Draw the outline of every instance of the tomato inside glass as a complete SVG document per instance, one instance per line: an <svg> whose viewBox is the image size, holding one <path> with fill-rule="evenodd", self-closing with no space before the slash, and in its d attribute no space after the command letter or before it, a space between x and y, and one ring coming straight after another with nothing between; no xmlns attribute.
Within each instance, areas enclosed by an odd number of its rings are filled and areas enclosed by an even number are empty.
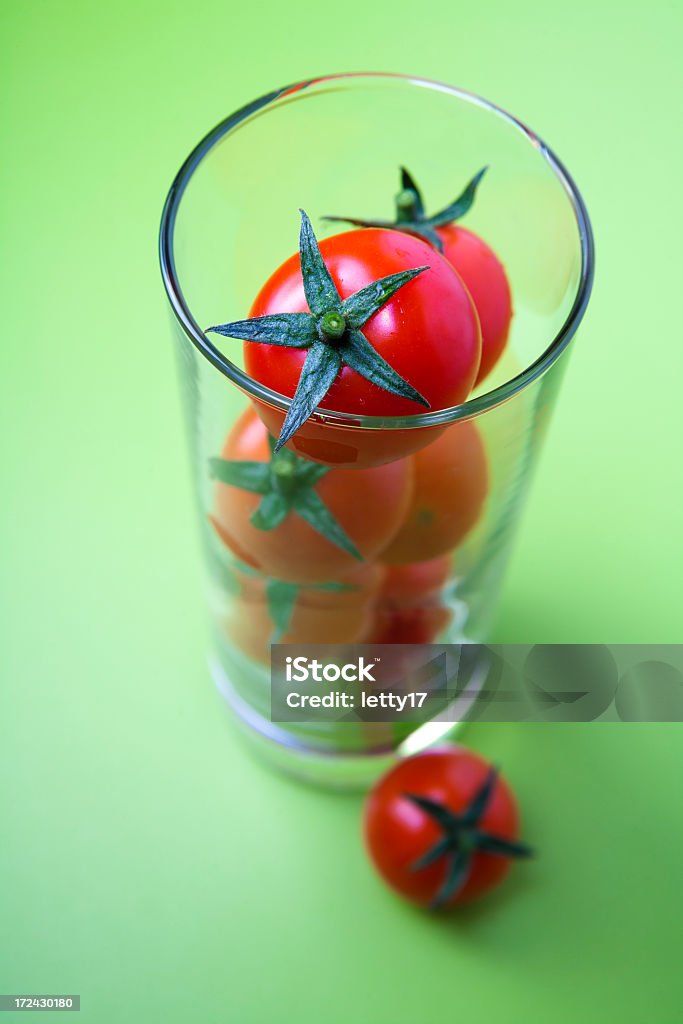
<svg viewBox="0 0 683 1024"><path fill-rule="evenodd" d="M467 288L475 305L480 321L482 337L482 351L480 367L475 382L475 386L485 379L498 361L506 345L512 317L512 297L506 273L501 262L488 244L476 234L456 224L436 229L443 243L443 255L453 266Z"/></svg>
<svg viewBox="0 0 683 1024"><path fill-rule="evenodd" d="M406 514L412 490L412 465L409 460L399 460L389 464L360 470L331 469L311 488L323 503L330 515L357 549L359 557L355 557L323 535L293 510L275 528L264 530L254 525L253 517L262 499L261 495L220 481L215 484L212 519L214 528L227 547L243 561L269 576L286 581L304 584L339 579L358 569L361 561L373 558L388 544L400 528ZM239 418L226 438L221 454L227 462L266 464L272 459L266 427L250 407Z"/></svg>

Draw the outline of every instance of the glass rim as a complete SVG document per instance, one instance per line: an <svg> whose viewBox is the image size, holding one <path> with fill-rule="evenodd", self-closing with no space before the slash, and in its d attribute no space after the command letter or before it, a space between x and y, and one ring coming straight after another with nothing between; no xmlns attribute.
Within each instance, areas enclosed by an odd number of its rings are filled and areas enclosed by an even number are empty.
<svg viewBox="0 0 683 1024"><path fill-rule="evenodd" d="M490 391L451 407L403 416L371 416L318 408L309 419L318 423L368 429L408 429L441 425L477 416L507 401L545 373L555 362L571 341L585 312L592 288L594 273L594 243L590 219L582 196L568 170L547 144L518 118L475 93L431 79L391 72L353 72L325 75L303 80L270 92L247 104L221 121L201 139L185 160L173 181L163 207L159 236L159 256L164 287L175 317L182 331L200 353L220 372L249 396L286 413L292 400L251 377L213 345L194 318L181 289L174 258L174 232L177 213L185 190L195 170L220 140L254 114L284 97L326 82L341 80L386 79L447 93L455 98L481 107L505 121L524 136L546 162L563 188L571 204L578 231L581 253L581 268L575 297L566 319L555 336L539 357L517 374Z"/></svg>

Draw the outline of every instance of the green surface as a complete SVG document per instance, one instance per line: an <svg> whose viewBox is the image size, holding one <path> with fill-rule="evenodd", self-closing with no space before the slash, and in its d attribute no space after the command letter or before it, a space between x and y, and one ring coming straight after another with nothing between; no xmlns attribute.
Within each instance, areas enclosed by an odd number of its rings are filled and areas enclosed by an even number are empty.
<svg viewBox="0 0 683 1024"><path fill-rule="evenodd" d="M675 726L474 726L467 741L502 764L522 796L526 836L543 851L537 863L521 866L500 897L451 921L434 921L397 901L372 877L358 837L359 799L310 792L252 763L236 740L205 673L199 564L173 364L155 253L156 229L164 190L191 144L224 114L271 87L311 73L383 65L465 85L516 111L549 140L577 176L593 217L599 249L595 296L571 363L502 596L496 639L508 641L681 642L680 168L681 8L670 4L578 3L555 8L536 0L463 6L434 2L410 10L352 0L343 8L253 4L5 0L0 6L3 156L0 165L3 336L0 415L3 444L0 766L0 991L81 992L84 1020L402 1024L409 1021L670 1022L680 1018L681 727Z"/></svg>

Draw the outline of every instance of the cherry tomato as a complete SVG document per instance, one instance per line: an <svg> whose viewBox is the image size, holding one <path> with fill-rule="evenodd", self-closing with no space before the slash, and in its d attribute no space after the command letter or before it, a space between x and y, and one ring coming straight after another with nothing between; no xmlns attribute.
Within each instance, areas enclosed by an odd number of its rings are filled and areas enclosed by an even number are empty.
<svg viewBox="0 0 683 1024"><path fill-rule="evenodd" d="M453 266L467 288L476 308L480 322L482 338L482 350L480 366L475 383L475 387L485 379L498 361L507 341L512 315L512 300L510 287L503 265L488 244L476 234L456 224L452 224L436 229L443 245L443 255Z"/></svg>
<svg viewBox="0 0 683 1024"><path fill-rule="evenodd" d="M434 411L465 402L477 378L481 357L481 332L473 301L449 262L422 240L393 230L368 229L341 233L322 240L319 248L342 298L346 298L381 277L425 265L430 268L405 285L362 327L362 333L398 374L421 393ZM288 444L313 460L339 465L368 465L393 460L426 444L439 430L361 431L345 427L329 427L314 420L306 423ZM410 416L426 411L411 399L390 394L345 365L318 408L371 416ZM244 345L245 366L249 375L289 398L295 394L307 350L249 342ZM289 258L265 284L250 310L251 317L287 312L307 312L298 253ZM278 434L283 414L260 402L256 407L273 434Z"/></svg>
<svg viewBox="0 0 683 1024"><path fill-rule="evenodd" d="M439 596L441 590L448 579L452 563L448 557L442 556L428 560L400 565L388 566L384 575L378 597L381 603L394 607L412 607Z"/></svg>
<svg viewBox="0 0 683 1024"><path fill-rule="evenodd" d="M448 627L452 619L451 610L437 603L398 607L379 605L374 608L370 632L362 642L372 644L427 644L434 643L439 635Z"/></svg>
<svg viewBox="0 0 683 1024"><path fill-rule="evenodd" d="M416 562L434 558L454 549L460 544L479 519L488 490L488 476L485 450L477 428L471 421L463 421L450 427L435 441L412 457L414 472L414 484L408 512L401 528L380 557L383 562L392 565Z"/></svg>
<svg viewBox="0 0 683 1024"><path fill-rule="evenodd" d="M420 905L451 906L465 903L479 897L502 881L508 871L510 858L528 856L532 851L518 840L519 820L516 802L509 786L483 758L462 747L436 749L399 762L377 784L369 795L364 812L364 837L371 861L385 882L404 897ZM435 845L443 840L440 854Z"/></svg>
<svg viewBox="0 0 683 1024"><path fill-rule="evenodd" d="M288 625L281 637L277 638L277 643L307 644L316 643L335 644L360 642L368 627L371 603L382 575L382 569L375 565L366 564L347 576L341 585L343 589L328 589L306 586L298 588ZM268 663L270 658L270 646L277 629L268 601L267 588L271 580L237 572L240 591L233 603L225 624L227 634L231 642L255 660Z"/></svg>
<svg viewBox="0 0 683 1024"><path fill-rule="evenodd" d="M277 579L304 584L334 580L356 570L361 562L351 554L327 539L292 510L276 528L265 530L255 527L249 519L261 502L258 494L220 482L215 484L212 522L221 539L242 561ZM412 487L412 467L408 459L362 470L330 469L315 486L315 491L333 517L366 560L375 556L396 534L406 513ZM266 428L250 406L238 419L227 437L221 456L227 460L267 462L271 456Z"/></svg>
<svg viewBox="0 0 683 1024"><path fill-rule="evenodd" d="M364 642L383 644L422 644L434 642L436 638L450 623L453 614L443 603L441 593L450 573L450 559L446 556L427 561L403 565L387 567L376 598L370 631Z"/></svg>

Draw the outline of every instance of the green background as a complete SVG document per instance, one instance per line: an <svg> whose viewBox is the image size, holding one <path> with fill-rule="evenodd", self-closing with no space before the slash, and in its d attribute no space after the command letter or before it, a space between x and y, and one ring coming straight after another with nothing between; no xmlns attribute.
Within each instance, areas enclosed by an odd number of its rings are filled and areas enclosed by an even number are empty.
<svg viewBox="0 0 683 1024"><path fill-rule="evenodd" d="M495 640L534 642L681 642L680 170L681 8L673 3L516 3L399 5L348 0L345 5L254 4L5 0L0 6L2 157L0 161L0 231L3 245L0 428L3 452L0 670L0 992L81 992L84 1020L402 1024L411 1020L672 1022L680 1015L681 726L472 726L466 742L502 764L521 795L527 836L543 852L535 864L520 867L499 896L452 919L434 920L397 901L372 875L360 846L358 798L326 795L273 775L245 754L206 675L199 561L175 377L155 252L159 208L171 177L195 140L226 113L274 86L328 70L390 69L440 78L480 92L522 116L565 158L585 194L598 241L595 297L578 339L504 587Z"/></svg>

